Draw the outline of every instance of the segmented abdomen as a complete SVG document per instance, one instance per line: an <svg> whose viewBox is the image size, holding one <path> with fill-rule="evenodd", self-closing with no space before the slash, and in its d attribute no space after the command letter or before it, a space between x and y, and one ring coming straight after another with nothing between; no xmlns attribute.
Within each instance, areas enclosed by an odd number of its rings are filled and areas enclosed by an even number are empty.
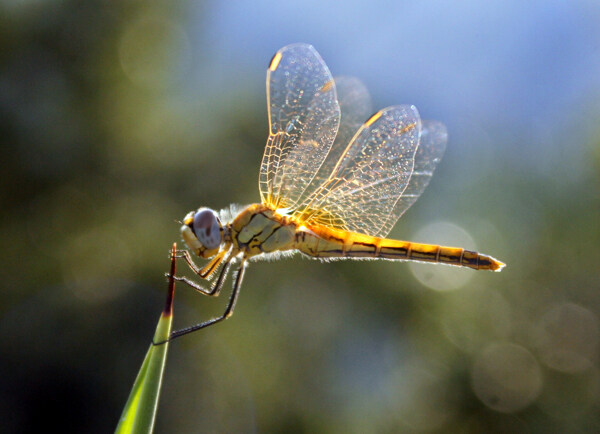
<svg viewBox="0 0 600 434"><path fill-rule="evenodd" d="M380 258L392 260L417 261L440 263L449 265L462 266L478 270L489 270L498 271L505 267L503 263L489 256L461 248L417 243L374 237L360 234L334 230L326 228L311 228L311 230L298 230L296 237L296 248L304 253L314 257L329 258Z"/></svg>

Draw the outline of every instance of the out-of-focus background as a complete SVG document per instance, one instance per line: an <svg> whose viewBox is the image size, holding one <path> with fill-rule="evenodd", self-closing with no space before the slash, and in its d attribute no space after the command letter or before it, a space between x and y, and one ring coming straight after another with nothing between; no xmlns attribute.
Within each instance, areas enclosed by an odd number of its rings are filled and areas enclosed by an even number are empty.
<svg viewBox="0 0 600 434"><path fill-rule="evenodd" d="M114 429L150 340L164 301L170 244L180 241L178 219L201 205L219 208L258 201L258 168L267 135L264 72L274 51L294 41L314 44L334 74L358 76L371 91L375 108L404 103L416 104L423 118L443 120L450 132L447 152L426 192L390 234L399 239L457 245L489 254L509 264L501 274L438 266L386 262L324 263L299 258L251 264L232 320L178 340L170 348L156 432L597 432L600 428L600 175L600 6L599 2L443 1L248 2L164 1L139 2L4 0L0 5L0 83L2 296L0 300L0 419L3 432L47 432L57 427L66 432L107 432ZM184 327L222 312L227 296L206 299L180 284L175 299L175 327Z"/></svg>

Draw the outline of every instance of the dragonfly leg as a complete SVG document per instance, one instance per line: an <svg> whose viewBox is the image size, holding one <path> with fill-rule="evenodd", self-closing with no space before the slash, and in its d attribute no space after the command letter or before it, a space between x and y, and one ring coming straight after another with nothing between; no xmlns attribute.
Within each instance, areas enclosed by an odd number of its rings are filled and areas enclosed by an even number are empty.
<svg viewBox="0 0 600 434"><path fill-rule="evenodd" d="M168 340L171 341L177 338L212 325L228 318L233 314L234 309L239 293L247 265L247 259L245 256L241 261L235 280L232 293L225 311L222 315L201 323L182 329L172 332ZM166 341L153 344L158 345L165 343Z"/></svg>
<svg viewBox="0 0 600 434"><path fill-rule="evenodd" d="M183 258L186 262L192 271L203 279L209 278L212 274L219 266L225 257L226 258L231 253L230 249L224 249L217 255L207 264L201 269L197 266L190 255L189 251L185 250L178 250L176 254L176 258Z"/></svg>
<svg viewBox="0 0 600 434"><path fill-rule="evenodd" d="M199 284L185 277L181 276L173 276L173 280L179 281L186 284L197 291L204 295L213 296L218 296L220 292L228 274L233 258L229 254L222 266L221 270L216 281L211 285L210 289L205 288Z"/></svg>

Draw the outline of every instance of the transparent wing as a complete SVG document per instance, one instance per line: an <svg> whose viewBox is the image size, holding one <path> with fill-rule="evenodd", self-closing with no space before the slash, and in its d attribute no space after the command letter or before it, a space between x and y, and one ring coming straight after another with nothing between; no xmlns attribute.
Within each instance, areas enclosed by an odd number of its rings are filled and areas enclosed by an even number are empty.
<svg viewBox="0 0 600 434"><path fill-rule="evenodd" d="M305 198L316 189L321 186L330 175L349 142L364 122L373 112L371 99L368 90L358 78L346 76L334 77L336 86L337 98L339 103L341 114L341 119L338 131L333 144L328 154L321 167L304 193L303 199Z"/></svg>
<svg viewBox="0 0 600 434"><path fill-rule="evenodd" d="M356 77L344 76L340 76L334 78L341 115L340 125L333 145L327 159L334 157L335 165L344 149L361 126L369 117L374 111L372 107L372 102L368 91L364 84ZM339 150L335 156L337 150Z"/></svg>
<svg viewBox="0 0 600 434"><path fill-rule="evenodd" d="M305 44L294 44L285 47L278 51L273 58L267 72L267 96L270 130L260 169L259 186L262 202L273 208L295 208L318 171L330 150L338 130L340 119L340 108L337 100L336 87L330 72L321 57L312 46Z"/></svg>
<svg viewBox="0 0 600 434"><path fill-rule="evenodd" d="M343 152L329 177L292 215L301 221L311 224L316 224L378 236L387 234L400 215L416 198L409 202L400 201L401 196L409 184L415 164L415 157L421 135L421 121L415 106L396 106L384 109L377 113L362 125ZM411 187L411 195L424 188L423 182L415 178L415 188ZM425 160L432 158L423 153ZM419 164L428 167L429 163L425 162Z"/></svg>
<svg viewBox="0 0 600 434"><path fill-rule="evenodd" d="M386 237L394 226L397 221L404 213L414 203L427 187L437 165L440 162L445 150L447 141L447 131L445 126L441 122L424 120L423 119L419 144L415 157L414 168L408 184L396 203L393 209L381 227L378 236Z"/></svg>

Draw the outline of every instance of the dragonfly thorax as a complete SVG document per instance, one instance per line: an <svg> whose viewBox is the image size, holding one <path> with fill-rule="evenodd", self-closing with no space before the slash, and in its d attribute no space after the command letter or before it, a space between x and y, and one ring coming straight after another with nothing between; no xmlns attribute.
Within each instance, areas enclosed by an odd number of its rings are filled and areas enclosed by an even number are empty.
<svg viewBox="0 0 600 434"><path fill-rule="evenodd" d="M181 232L184 240L188 247L194 251L199 256L205 258L209 258L217 254L223 241L223 227L217 213L211 209L205 208L201 208L196 211L192 211L185 216Z"/></svg>

